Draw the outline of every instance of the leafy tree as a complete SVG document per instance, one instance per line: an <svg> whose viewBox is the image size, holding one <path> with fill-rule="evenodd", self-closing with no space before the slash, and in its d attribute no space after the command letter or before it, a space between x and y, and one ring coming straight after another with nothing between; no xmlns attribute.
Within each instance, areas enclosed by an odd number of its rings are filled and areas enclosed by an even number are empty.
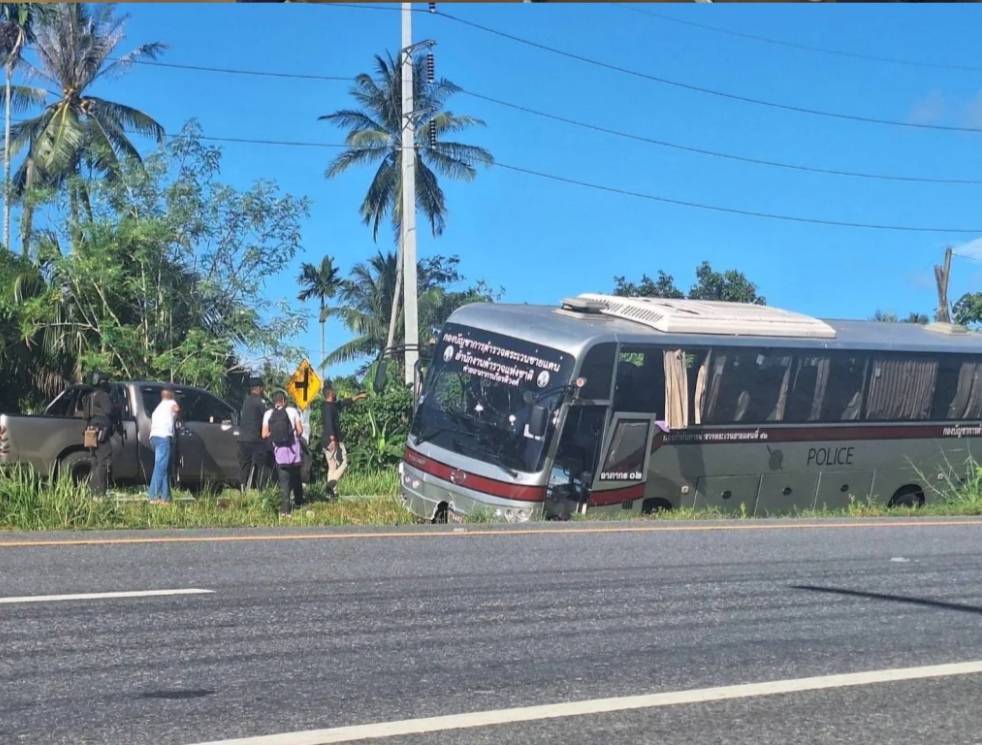
<svg viewBox="0 0 982 745"><path fill-rule="evenodd" d="M298 295L299 301L306 301L312 299L317 299L319 303L320 347L321 373L324 374L324 360L326 355L325 338L325 332L329 311L327 301L331 299L339 292L343 285L343 279L331 256L325 256L319 266L304 262L301 267L299 282L301 289Z"/></svg>
<svg viewBox="0 0 982 745"><path fill-rule="evenodd" d="M15 195L20 198L38 186L68 187L72 217L78 221L80 208L88 203L85 180L76 178L84 165L93 171L115 179L120 175L124 160L140 161L140 153L129 137L130 130L162 143L165 133L163 127L149 115L127 105L86 94L87 90L99 79L125 71L136 61L156 58L165 46L159 43L144 44L129 53L117 55L117 49L124 39L125 16L114 17L112 5L56 4L36 31L38 65L27 63L29 74L46 82L56 90L56 99L35 116L12 127L11 156L26 149L26 156L13 179ZM33 207L27 199L22 217L22 236L26 252L33 230Z"/></svg>
<svg viewBox="0 0 982 745"><path fill-rule="evenodd" d="M688 299L710 300L750 303L762 305L766 304L766 299L758 294L757 287L743 273L736 270L727 270L721 273L714 271L708 261L703 261L696 269L696 283L692 285L687 295ZM657 279L652 280L647 274L643 274L639 282L628 281L623 275L615 277L614 295L626 296L670 298L681 298L686 297L677 287L672 276L659 269Z"/></svg>
<svg viewBox="0 0 982 745"><path fill-rule="evenodd" d="M376 68L374 76L364 73L357 76L351 93L359 107L354 109L343 109L319 117L347 130L346 141L348 148L331 163L325 174L332 178L357 165L379 165L360 209L363 221L372 227L373 237L377 238L381 221L389 214L397 235L401 220L401 141L403 122L401 108L402 93L400 62L389 54L385 57L376 55ZM423 58L415 61L413 78L416 138L416 201L430 222L433 234L438 235L443 232L447 210L445 196L434 170L449 178L468 181L476 177L478 165L490 165L494 159L484 148L443 139L447 135L484 123L473 117L455 114L444 108L448 98L461 89L445 78L428 83Z"/></svg>
<svg viewBox="0 0 982 745"><path fill-rule="evenodd" d="M885 322L898 322L918 324L926 324L930 321L929 317L925 314L917 312L910 312L905 318L901 319L894 313L877 310L870 319L874 321Z"/></svg>
<svg viewBox="0 0 982 745"><path fill-rule="evenodd" d="M673 277L659 269L656 281L651 279L647 274L642 274L640 281L636 283L630 282L623 276L616 276L614 294L619 296L636 297L649 297L682 299L685 295L676 287Z"/></svg>
<svg viewBox="0 0 982 745"><path fill-rule="evenodd" d="M758 295L756 285L749 281L743 273L732 269L719 273L714 271L708 261L703 261L696 270L697 282L691 287L688 295L689 299L710 300L749 303L761 305L766 304L766 299L762 296Z"/></svg>
<svg viewBox="0 0 982 745"><path fill-rule="evenodd" d="M300 247L300 219L307 214L307 201L280 194L274 183L260 182L243 192L219 182L220 151L201 144L195 128L190 128L144 162L123 164L116 180L69 186L91 195L91 216L61 227L41 242L42 256L48 256L46 290L24 302L20 334L22 339L42 338L49 357L73 361L75 375L93 366L124 378L170 379L223 391L231 375L244 367L239 356L253 351L271 358L293 353L283 343L303 325L302 317L282 303L261 301L267 281L286 268ZM71 232L78 246L69 253L60 252L60 240Z"/></svg>
<svg viewBox="0 0 982 745"><path fill-rule="evenodd" d="M982 292L975 292L973 293L967 293L954 303L953 308L953 316L956 323L968 326L982 326Z"/></svg>
<svg viewBox="0 0 982 745"><path fill-rule="evenodd" d="M375 357L385 349L393 294L395 289L397 270L396 254L379 252L369 260L354 267L340 294L341 302L339 313L355 337L330 353L325 361L330 364L364 357ZM447 257L438 255L418 262L420 340L426 340L432 327L443 323L454 309L470 302L493 302L501 296L481 281L460 291L451 289L465 280L458 269L460 259L455 256ZM401 317L397 322L397 329L404 329ZM401 336L395 342L402 345Z"/></svg>
<svg viewBox="0 0 982 745"><path fill-rule="evenodd" d="M13 109L23 110L30 105L44 103L45 91L13 85L13 78L16 67L20 64L25 47L35 42L35 26L38 21L50 16L53 7L39 3L1 3L0 8L0 55L3 59L4 73L4 145L3 168L3 245L9 249L11 245L10 236L10 182L11 116Z"/></svg>

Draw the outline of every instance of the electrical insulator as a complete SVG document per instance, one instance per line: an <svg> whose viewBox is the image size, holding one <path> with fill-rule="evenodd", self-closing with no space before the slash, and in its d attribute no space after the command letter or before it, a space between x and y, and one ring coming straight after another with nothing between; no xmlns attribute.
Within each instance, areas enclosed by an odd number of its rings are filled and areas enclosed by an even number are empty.
<svg viewBox="0 0 982 745"><path fill-rule="evenodd" d="M426 69L427 81L432 84L435 80L435 58L432 53L428 53L426 57Z"/></svg>
<svg viewBox="0 0 982 745"><path fill-rule="evenodd" d="M429 134L429 142L431 147L435 148L437 144L437 132L435 122L430 121L428 126Z"/></svg>
<svg viewBox="0 0 982 745"><path fill-rule="evenodd" d="M436 3L434 2L429 2L428 5L428 9L430 13L435 13L436 11Z"/></svg>

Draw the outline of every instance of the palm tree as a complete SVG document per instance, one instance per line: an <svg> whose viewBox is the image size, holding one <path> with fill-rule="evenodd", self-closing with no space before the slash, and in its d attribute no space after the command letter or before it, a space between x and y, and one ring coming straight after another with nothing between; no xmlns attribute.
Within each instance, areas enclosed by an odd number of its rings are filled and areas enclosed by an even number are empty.
<svg viewBox="0 0 982 745"><path fill-rule="evenodd" d="M397 286L398 258L394 252L378 253L369 260L356 265L341 289L339 315L355 337L328 354L326 363L344 362L363 357L375 357L388 347L388 333L392 299ZM463 280L456 268L456 258L437 257L418 262L417 269L419 280L419 339L428 340L430 329L443 323L453 310L469 302L492 302L499 296L482 282L460 291L452 291L447 288ZM402 313L398 310L397 328L404 328ZM403 344L401 335L395 341L395 347Z"/></svg>
<svg viewBox="0 0 982 745"><path fill-rule="evenodd" d="M10 178L11 114L14 107L22 108L32 103L43 103L44 92L13 85L13 72L20 62L22 53L26 45L35 41L34 27L36 22L51 14L51 7L37 3L1 3L0 8L0 53L3 57L4 73L4 145L3 168L3 246L9 250L10 246Z"/></svg>
<svg viewBox="0 0 982 745"><path fill-rule="evenodd" d="M343 286L343 280L331 256L325 256L322 260L319 267L309 263L303 262L298 280L302 289L298 295L299 301L305 301L316 298L319 302L320 344L320 366L323 377L326 365L325 330L329 312L327 301L333 298Z"/></svg>
<svg viewBox="0 0 982 745"><path fill-rule="evenodd" d="M339 311L344 323L356 336L333 351L326 357L324 364L333 364L367 356L373 356L386 347L389 316L392 306L392 298L395 291L398 266L396 253L388 252L384 254L380 251L368 261L357 264L352 270L349 279L345 281L340 293L342 304Z"/></svg>
<svg viewBox="0 0 982 745"><path fill-rule="evenodd" d="M123 72L141 59L155 59L165 46L158 43L143 44L131 52L116 56L116 50L123 40L125 16L114 17L112 5L66 4L53 7L50 16L36 30L39 65L28 65L29 73L53 86L55 101L44 108L38 116L15 125L12 130L11 155L25 149L27 153L13 180L15 195L21 197L37 186L61 187L80 172L83 165L110 178L119 175L123 159L141 160L139 152L129 137L130 130L161 143L165 135L163 127L149 115L135 108L85 93L95 82L111 74ZM87 204L87 194L81 185L69 184L70 207L76 217L80 204ZM31 202L25 202L22 223L25 249L30 240L32 225Z"/></svg>
<svg viewBox="0 0 982 745"><path fill-rule="evenodd" d="M376 240L382 219L389 213L397 235L401 219L401 74L399 62L389 54L385 58L377 55L375 78L366 73L358 75L351 93L359 105L358 109L344 109L319 117L348 130L346 137L347 149L331 163L326 172L327 177L335 177L353 166L379 164L360 209L364 223L371 226ZM446 177L469 181L476 177L476 165L493 164L493 156L481 147L443 140L441 137L484 122L473 117L458 115L443 109L447 99L461 88L445 79L427 83L425 59L418 59L414 64L414 124L419 136L416 143L416 201L429 220L434 235L438 235L444 230L446 215L445 195L438 182L434 169Z"/></svg>

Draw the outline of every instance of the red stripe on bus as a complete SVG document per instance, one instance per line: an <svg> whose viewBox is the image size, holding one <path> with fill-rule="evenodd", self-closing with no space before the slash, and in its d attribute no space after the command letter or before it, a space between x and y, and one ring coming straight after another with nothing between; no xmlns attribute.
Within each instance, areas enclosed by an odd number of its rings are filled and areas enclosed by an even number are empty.
<svg viewBox="0 0 982 745"><path fill-rule="evenodd" d="M482 476L456 468L421 454L407 446L403 455L406 463L427 473L452 484L506 499L535 502L545 500L545 486L529 486L510 483Z"/></svg>
<svg viewBox="0 0 982 745"><path fill-rule="evenodd" d="M908 425L884 424L851 426L750 427L690 428L667 433L664 437L663 444L670 445L709 444L732 444L762 442L791 442L888 439L950 439L962 437L979 437L978 425Z"/></svg>
<svg viewBox="0 0 982 745"><path fill-rule="evenodd" d="M639 483L630 486L605 490L596 490L591 493L590 498L590 504L594 506L602 506L626 502L643 497L644 491L644 483Z"/></svg>

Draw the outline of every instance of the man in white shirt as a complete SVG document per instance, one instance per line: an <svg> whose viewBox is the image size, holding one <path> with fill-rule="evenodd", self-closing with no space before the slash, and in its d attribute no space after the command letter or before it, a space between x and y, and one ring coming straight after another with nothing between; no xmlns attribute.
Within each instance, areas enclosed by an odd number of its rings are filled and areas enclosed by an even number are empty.
<svg viewBox="0 0 982 745"><path fill-rule="evenodd" d="M263 419L262 438L270 442L273 452L281 495L280 515L285 517L291 513L291 493L297 505L303 504L303 490L301 477L303 425L299 411L295 408L287 405L286 393L279 391L273 395L274 407L266 412Z"/></svg>
<svg viewBox="0 0 982 745"><path fill-rule="evenodd" d="M151 415L150 444L154 451L154 467L149 488L150 503L158 504L170 502L169 474L171 449L177 417L180 411L180 407L175 400L175 388L168 384L161 390L161 400Z"/></svg>

